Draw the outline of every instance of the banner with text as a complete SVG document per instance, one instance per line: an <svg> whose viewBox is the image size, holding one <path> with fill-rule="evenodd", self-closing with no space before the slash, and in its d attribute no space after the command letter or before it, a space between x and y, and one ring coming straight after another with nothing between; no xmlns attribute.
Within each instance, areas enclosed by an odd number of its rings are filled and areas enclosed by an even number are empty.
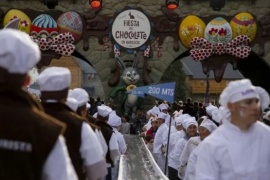
<svg viewBox="0 0 270 180"><path fill-rule="evenodd" d="M145 95L146 94L155 97L159 99L165 100L171 103L175 102L174 101L175 86L175 82L171 82L171 83L158 84L146 86L139 87L127 92L130 94L136 95L140 97L144 97Z"/></svg>

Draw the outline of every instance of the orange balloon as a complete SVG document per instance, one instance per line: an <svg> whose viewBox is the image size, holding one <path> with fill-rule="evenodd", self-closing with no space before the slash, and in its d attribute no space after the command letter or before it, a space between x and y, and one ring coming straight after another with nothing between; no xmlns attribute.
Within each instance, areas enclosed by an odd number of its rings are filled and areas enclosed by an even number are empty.
<svg viewBox="0 0 270 180"><path fill-rule="evenodd" d="M100 8L101 4L101 2L97 0L95 0L91 2L91 6L94 8Z"/></svg>

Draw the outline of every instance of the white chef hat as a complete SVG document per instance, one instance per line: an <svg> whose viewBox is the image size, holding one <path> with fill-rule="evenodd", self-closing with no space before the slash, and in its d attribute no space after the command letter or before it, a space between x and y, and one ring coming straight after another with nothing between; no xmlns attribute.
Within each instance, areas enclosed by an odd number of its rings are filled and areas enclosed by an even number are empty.
<svg viewBox="0 0 270 180"><path fill-rule="evenodd" d="M169 105L165 103L161 103L159 106L160 111L162 111L166 109L166 111L169 107Z"/></svg>
<svg viewBox="0 0 270 180"><path fill-rule="evenodd" d="M121 125L121 118L115 114L114 113L110 113L109 116L108 124L113 127L117 127Z"/></svg>
<svg viewBox="0 0 270 180"><path fill-rule="evenodd" d="M212 113L213 111L218 109L218 107L214 106L210 103L206 108L206 113L210 116L212 116Z"/></svg>
<svg viewBox="0 0 270 180"><path fill-rule="evenodd" d="M70 97L76 99L78 101L79 107L87 104L88 100L89 100L89 96L86 90L85 90L81 88L76 88L71 91L69 91L68 97Z"/></svg>
<svg viewBox="0 0 270 180"><path fill-rule="evenodd" d="M180 116L181 114L182 116L183 110L179 110L179 112L175 114L174 113L174 118L176 118Z"/></svg>
<svg viewBox="0 0 270 180"><path fill-rule="evenodd" d="M150 111L151 114L155 116L159 116L158 115L160 112L159 108L156 106L154 106Z"/></svg>
<svg viewBox="0 0 270 180"><path fill-rule="evenodd" d="M109 115L112 111L112 110L109 106L104 105L102 106L97 106L98 111L98 115L103 116L101 117L105 117L109 116Z"/></svg>
<svg viewBox="0 0 270 180"><path fill-rule="evenodd" d="M177 126L182 125L183 119L179 117L178 117L176 118L175 119L175 125Z"/></svg>
<svg viewBox="0 0 270 180"><path fill-rule="evenodd" d="M205 120L204 119L200 125L200 126L204 127L211 133L217 128L216 124L212 121L210 119L206 119Z"/></svg>
<svg viewBox="0 0 270 180"><path fill-rule="evenodd" d="M192 117L188 114L182 114L179 116L182 120L182 121L190 117Z"/></svg>
<svg viewBox="0 0 270 180"><path fill-rule="evenodd" d="M37 64L40 60L41 54L40 50L38 46L35 42L33 42L29 35L21 31L13 29L1 29L0 32L0 40L1 44L0 53L0 67L4 68L5 69L10 73L19 74L27 74L27 72Z"/></svg>
<svg viewBox="0 0 270 180"><path fill-rule="evenodd" d="M78 101L76 99L68 97L66 101L66 105L71 109L76 112L78 108Z"/></svg>
<svg viewBox="0 0 270 180"><path fill-rule="evenodd" d="M186 129L191 125L196 125L194 126L198 127L198 124L195 118L196 117L189 117L184 120L182 125L184 129Z"/></svg>
<svg viewBox="0 0 270 180"><path fill-rule="evenodd" d="M269 95L266 90L261 87L257 86L256 88L255 86L255 90L258 94L260 98L260 102L262 111L267 108L268 108L269 103L270 105L270 100Z"/></svg>
<svg viewBox="0 0 270 180"><path fill-rule="evenodd" d="M166 113L160 112L158 115L158 119L164 119L165 120L167 116L167 114Z"/></svg>
<svg viewBox="0 0 270 180"><path fill-rule="evenodd" d="M117 114L115 110L112 110L110 114Z"/></svg>
<svg viewBox="0 0 270 180"><path fill-rule="evenodd" d="M259 96L258 94L255 90L255 85L254 87L249 79L243 79L241 80L231 81L228 85L223 91L220 96L219 103L226 108L227 108L227 105L229 102L234 103L245 99L254 98L258 98L259 100Z"/></svg>
<svg viewBox="0 0 270 180"><path fill-rule="evenodd" d="M212 119L218 123L221 123L222 116L218 107L217 109L213 110L212 115Z"/></svg>
<svg viewBox="0 0 270 180"><path fill-rule="evenodd" d="M71 82L71 74L69 69L68 68L60 67L49 67L47 68L41 72L37 79L37 82L40 87L40 90L43 91L58 91L63 90L69 87Z"/></svg>

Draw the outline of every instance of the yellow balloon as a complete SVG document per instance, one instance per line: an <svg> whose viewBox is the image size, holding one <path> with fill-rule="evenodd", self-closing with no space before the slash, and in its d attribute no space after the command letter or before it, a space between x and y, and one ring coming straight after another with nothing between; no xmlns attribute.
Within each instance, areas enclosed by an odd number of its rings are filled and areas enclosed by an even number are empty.
<svg viewBox="0 0 270 180"><path fill-rule="evenodd" d="M250 39L252 42L255 38L257 33L257 24L253 16L249 13L245 12L241 12L233 17L230 22L230 25L232 29L233 33L233 38L237 37L239 35L247 35Z"/></svg>
<svg viewBox="0 0 270 180"><path fill-rule="evenodd" d="M15 9L10 9L12 10L9 10L6 14L4 18L3 24L4 26L6 25L12 20L16 18L19 18L20 20L18 27L18 29L29 34L30 33L31 21L29 17L23 12L19 10Z"/></svg>
<svg viewBox="0 0 270 180"><path fill-rule="evenodd" d="M205 23L198 17L193 15L188 15L181 23L179 29L179 33L180 39L183 45L188 48L190 47L190 43L194 37L199 37L203 38L204 36L205 27L206 27Z"/></svg>

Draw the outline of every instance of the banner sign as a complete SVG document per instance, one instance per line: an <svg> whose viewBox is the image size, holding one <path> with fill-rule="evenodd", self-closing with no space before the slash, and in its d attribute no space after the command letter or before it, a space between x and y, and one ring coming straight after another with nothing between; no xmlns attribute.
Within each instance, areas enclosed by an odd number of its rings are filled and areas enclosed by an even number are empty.
<svg viewBox="0 0 270 180"><path fill-rule="evenodd" d="M170 83L158 84L147 86L138 87L128 92L130 94L136 95L140 97L144 97L145 95L146 94L169 102L172 103L174 102L175 84L175 82Z"/></svg>
<svg viewBox="0 0 270 180"><path fill-rule="evenodd" d="M138 10L133 9L129 9L122 12L116 17L112 25L112 36L117 43L122 47L132 49L140 47L145 44L147 40L148 40L151 33L151 26L150 22L148 18L145 14Z"/></svg>

